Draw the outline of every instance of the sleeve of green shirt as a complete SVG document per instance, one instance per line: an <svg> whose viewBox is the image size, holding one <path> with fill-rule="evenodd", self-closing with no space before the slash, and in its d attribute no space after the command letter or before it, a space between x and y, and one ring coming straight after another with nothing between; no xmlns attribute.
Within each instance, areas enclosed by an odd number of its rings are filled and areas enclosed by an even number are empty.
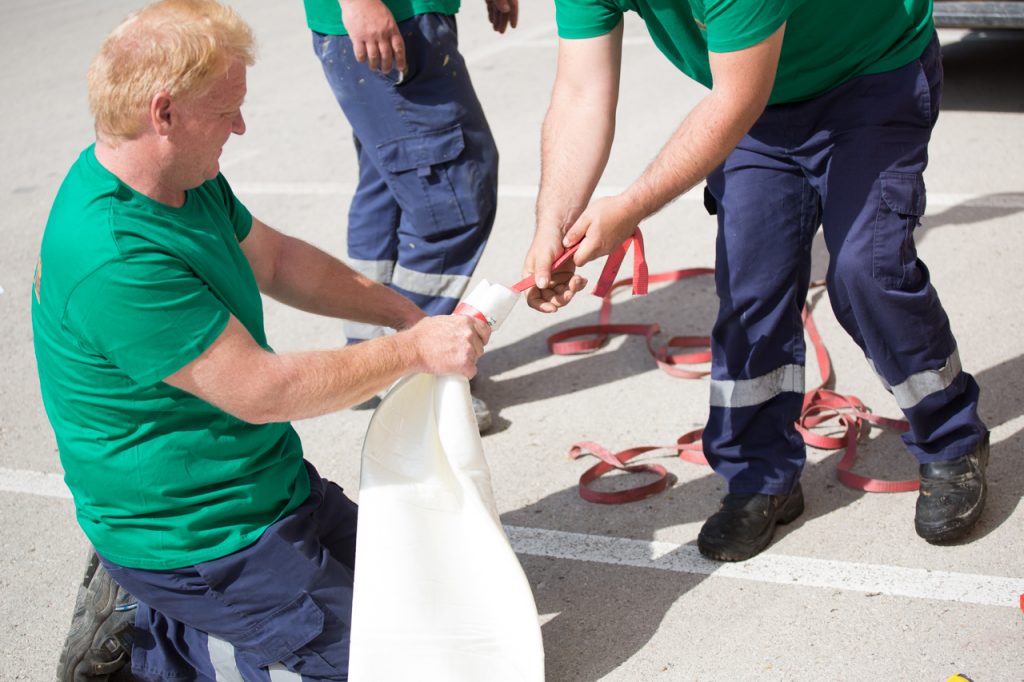
<svg viewBox="0 0 1024 682"><path fill-rule="evenodd" d="M707 31L708 51L713 52L731 52L751 47L772 35L804 0L709 0L705 4L705 23Z"/></svg>
<svg viewBox="0 0 1024 682"><path fill-rule="evenodd" d="M151 385L166 378L202 354L227 326L229 311L183 262L165 254L155 253L147 256L135 255L130 259L110 261L84 279L69 298L62 323L87 351L99 355L140 384Z"/></svg>
<svg viewBox="0 0 1024 682"><path fill-rule="evenodd" d="M252 226L252 215L246 207L234 194L227 180L221 173L213 182L221 193L238 241L242 242L248 235Z"/></svg>
<svg viewBox="0 0 1024 682"><path fill-rule="evenodd" d="M577 39L597 37L611 32L622 20L623 12L615 3L608 0L556 0L556 21L559 37L566 39Z"/></svg>

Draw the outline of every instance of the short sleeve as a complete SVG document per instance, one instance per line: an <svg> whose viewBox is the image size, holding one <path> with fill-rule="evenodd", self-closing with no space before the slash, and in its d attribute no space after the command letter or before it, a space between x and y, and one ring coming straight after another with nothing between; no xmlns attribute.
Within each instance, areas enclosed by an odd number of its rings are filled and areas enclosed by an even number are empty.
<svg viewBox="0 0 1024 682"><path fill-rule="evenodd" d="M596 37L610 33L621 21L623 14L622 10L613 2L606 0L555 0L558 37L565 39L580 39Z"/></svg>
<svg viewBox="0 0 1024 682"><path fill-rule="evenodd" d="M98 354L140 384L149 385L159 382L188 364L204 352L226 327L230 314L227 308L183 262L167 254L154 253L108 262L81 281L69 297L63 318L64 327L82 344L84 350Z"/></svg>
<svg viewBox="0 0 1024 682"><path fill-rule="evenodd" d="M731 52L751 47L771 36L788 18L803 0L711 0L706 3L705 18L707 32L708 50L712 52Z"/></svg>
<svg viewBox="0 0 1024 682"><path fill-rule="evenodd" d="M237 239L240 242L244 240L252 229L252 218L251 214L244 204L235 196L227 180L221 173L214 181L218 190L221 194Z"/></svg>

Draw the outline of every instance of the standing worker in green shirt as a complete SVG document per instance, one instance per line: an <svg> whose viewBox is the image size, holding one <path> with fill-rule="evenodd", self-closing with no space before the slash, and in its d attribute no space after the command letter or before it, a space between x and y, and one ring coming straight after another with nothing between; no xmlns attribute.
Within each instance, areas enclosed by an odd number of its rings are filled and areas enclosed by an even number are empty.
<svg viewBox="0 0 1024 682"><path fill-rule="evenodd" d="M246 132L241 106L246 93L246 68L254 62L251 30L234 12L212 0L164 0L137 11L107 37L89 71L89 92L97 139L74 163L55 198L42 242L32 295L34 343L43 398L80 525L95 549L58 673L61 681L102 680L125 664L129 647L134 671L146 679L346 680L357 509L335 484L321 477L307 460L292 421L342 410L414 372L472 375L490 331L485 323L463 316L426 316L413 303L306 243L278 232L251 215L219 172L219 156L230 136ZM277 354L265 338L261 293L308 312L393 327L396 334L340 349ZM134 615L134 645L130 644L124 614ZM137 608L116 589L111 578L137 600Z"/></svg>
<svg viewBox="0 0 1024 682"><path fill-rule="evenodd" d="M804 442L794 427L803 400L805 352L801 314L809 286L811 242L820 225L830 256L826 285L834 312L899 405L911 426L903 440L921 467L914 529L929 543L946 543L964 538L977 523L985 503L988 432L978 415L979 385L961 367L955 340L925 264L917 256L913 234L925 210L924 172L930 135L938 115L942 81L941 56L928 0L682 0L668 3L645 0L555 0L560 41L556 81L543 129L542 170L535 237L523 267L539 284L528 296L532 307L551 312L568 302L580 285L568 268L552 282L551 264L564 248L577 243L576 267L610 252L632 234L637 224L706 178L705 204L718 220L716 286L721 305L712 334L711 407L702 442L707 459L729 486L721 507L701 528L697 546L706 557L726 561L745 560L769 546L777 524L793 521L805 508L800 476L806 457ZM648 168L619 195L590 200L607 161L613 136L625 10L637 11L658 48L684 73L711 89L683 121Z"/></svg>
<svg viewBox="0 0 1024 682"><path fill-rule="evenodd" d="M359 168L359 182L349 208L347 231L348 263L361 273L402 293L430 315L451 313L458 303L481 256L494 222L497 203L498 152L459 49L455 15L461 0L303 0L314 47L329 84L352 129ZM486 0L491 24L498 33L517 25L518 0ZM381 326L351 323L345 327L350 345L386 333ZM488 429L493 419L484 402L474 397L474 409L481 432ZM374 407L379 400L373 398L359 407Z"/></svg>

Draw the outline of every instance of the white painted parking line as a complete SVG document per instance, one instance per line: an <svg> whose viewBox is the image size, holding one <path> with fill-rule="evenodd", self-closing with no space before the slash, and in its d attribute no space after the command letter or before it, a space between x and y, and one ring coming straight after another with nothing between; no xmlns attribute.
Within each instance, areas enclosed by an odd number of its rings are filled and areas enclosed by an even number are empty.
<svg viewBox="0 0 1024 682"><path fill-rule="evenodd" d="M702 558L695 545L638 540L511 526L505 527L514 550L520 554L667 571L740 579L756 582L835 589L893 596L997 606L1016 607L1024 590L1024 579L958 573L790 556L767 553L741 563L718 563Z"/></svg>
<svg viewBox="0 0 1024 682"><path fill-rule="evenodd" d="M324 196L351 196L355 190L355 184L335 182L245 182L231 183L234 190L238 195ZM958 206L978 208L995 208L1024 210L1024 192L1018 193L1000 193L988 195L977 195L957 193L928 193L928 202L931 207L947 207ZM503 198L535 199L537 194L537 185L500 185L498 195ZM599 185L594 192L594 196L620 194L626 186L608 185ZM697 186L678 198L684 201L703 201L703 186Z"/></svg>
<svg viewBox="0 0 1024 682"><path fill-rule="evenodd" d="M533 33L542 35L550 31L552 35L540 38L532 37L527 37L517 42L515 47L533 49L557 49L559 40L555 33L555 28L553 24L548 31L537 30ZM647 36L627 36L622 39L622 47L650 48L659 54L656 44ZM482 51L478 53L470 53L474 61L479 60L481 55L490 56Z"/></svg>
<svg viewBox="0 0 1024 682"><path fill-rule="evenodd" d="M314 196L351 196L355 191L355 183L327 182L242 182L232 183L233 192L243 197L247 195ZM504 198L536 199L537 185L499 185L498 196ZM611 185L599 185L594 192L595 196L615 194L621 193L626 187ZM702 188L696 188L680 196L680 200L703 200ZM1024 207L1024 194L1020 200Z"/></svg>
<svg viewBox="0 0 1024 682"><path fill-rule="evenodd" d="M64 482L63 475L26 470L0 468L0 491L36 495L40 496L70 499L71 495Z"/></svg>
<svg viewBox="0 0 1024 682"><path fill-rule="evenodd" d="M558 43L554 38L556 30L555 23L546 23L529 30L514 30L494 40L486 47L471 50L463 53L464 60L472 68L477 68L472 65L506 51L525 46L535 42L541 36L551 36L550 40L542 42L553 47Z"/></svg>
<svg viewBox="0 0 1024 682"><path fill-rule="evenodd" d="M703 559L694 545L630 539L515 526L505 526L513 549L519 554L621 566L739 579L755 582L834 589L892 596L996 606L1017 606L1024 589L1024 579L959 573L789 556L767 553L745 562L724 564ZM0 491L66 499L71 497L60 474L0 468Z"/></svg>
<svg viewBox="0 0 1024 682"><path fill-rule="evenodd" d="M231 182L232 189L236 195L278 195L287 196L350 195L354 194L355 183L323 182L294 182L282 181L280 182Z"/></svg>

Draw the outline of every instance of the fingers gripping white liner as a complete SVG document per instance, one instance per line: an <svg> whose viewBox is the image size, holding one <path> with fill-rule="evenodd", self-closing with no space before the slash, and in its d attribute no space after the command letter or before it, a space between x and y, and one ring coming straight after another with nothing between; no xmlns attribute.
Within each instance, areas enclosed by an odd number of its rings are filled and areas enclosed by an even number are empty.
<svg viewBox="0 0 1024 682"><path fill-rule="evenodd" d="M349 677L354 682L394 682L413 680L445 682L543 682L544 676L543 651L538 616L531 589L504 532L495 508L489 473L471 403L468 382L464 377L418 374L403 379L387 394L371 419L363 446ZM518 296L508 288L483 282L465 300L495 327L509 314Z"/></svg>
<svg viewBox="0 0 1024 682"><path fill-rule="evenodd" d="M485 317L488 324L493 330L497 330L511 311L518 299L518 294L512 290L499 284L491 284L485 278L476 286L464 300L464 304L478 311Z"/></svg>

